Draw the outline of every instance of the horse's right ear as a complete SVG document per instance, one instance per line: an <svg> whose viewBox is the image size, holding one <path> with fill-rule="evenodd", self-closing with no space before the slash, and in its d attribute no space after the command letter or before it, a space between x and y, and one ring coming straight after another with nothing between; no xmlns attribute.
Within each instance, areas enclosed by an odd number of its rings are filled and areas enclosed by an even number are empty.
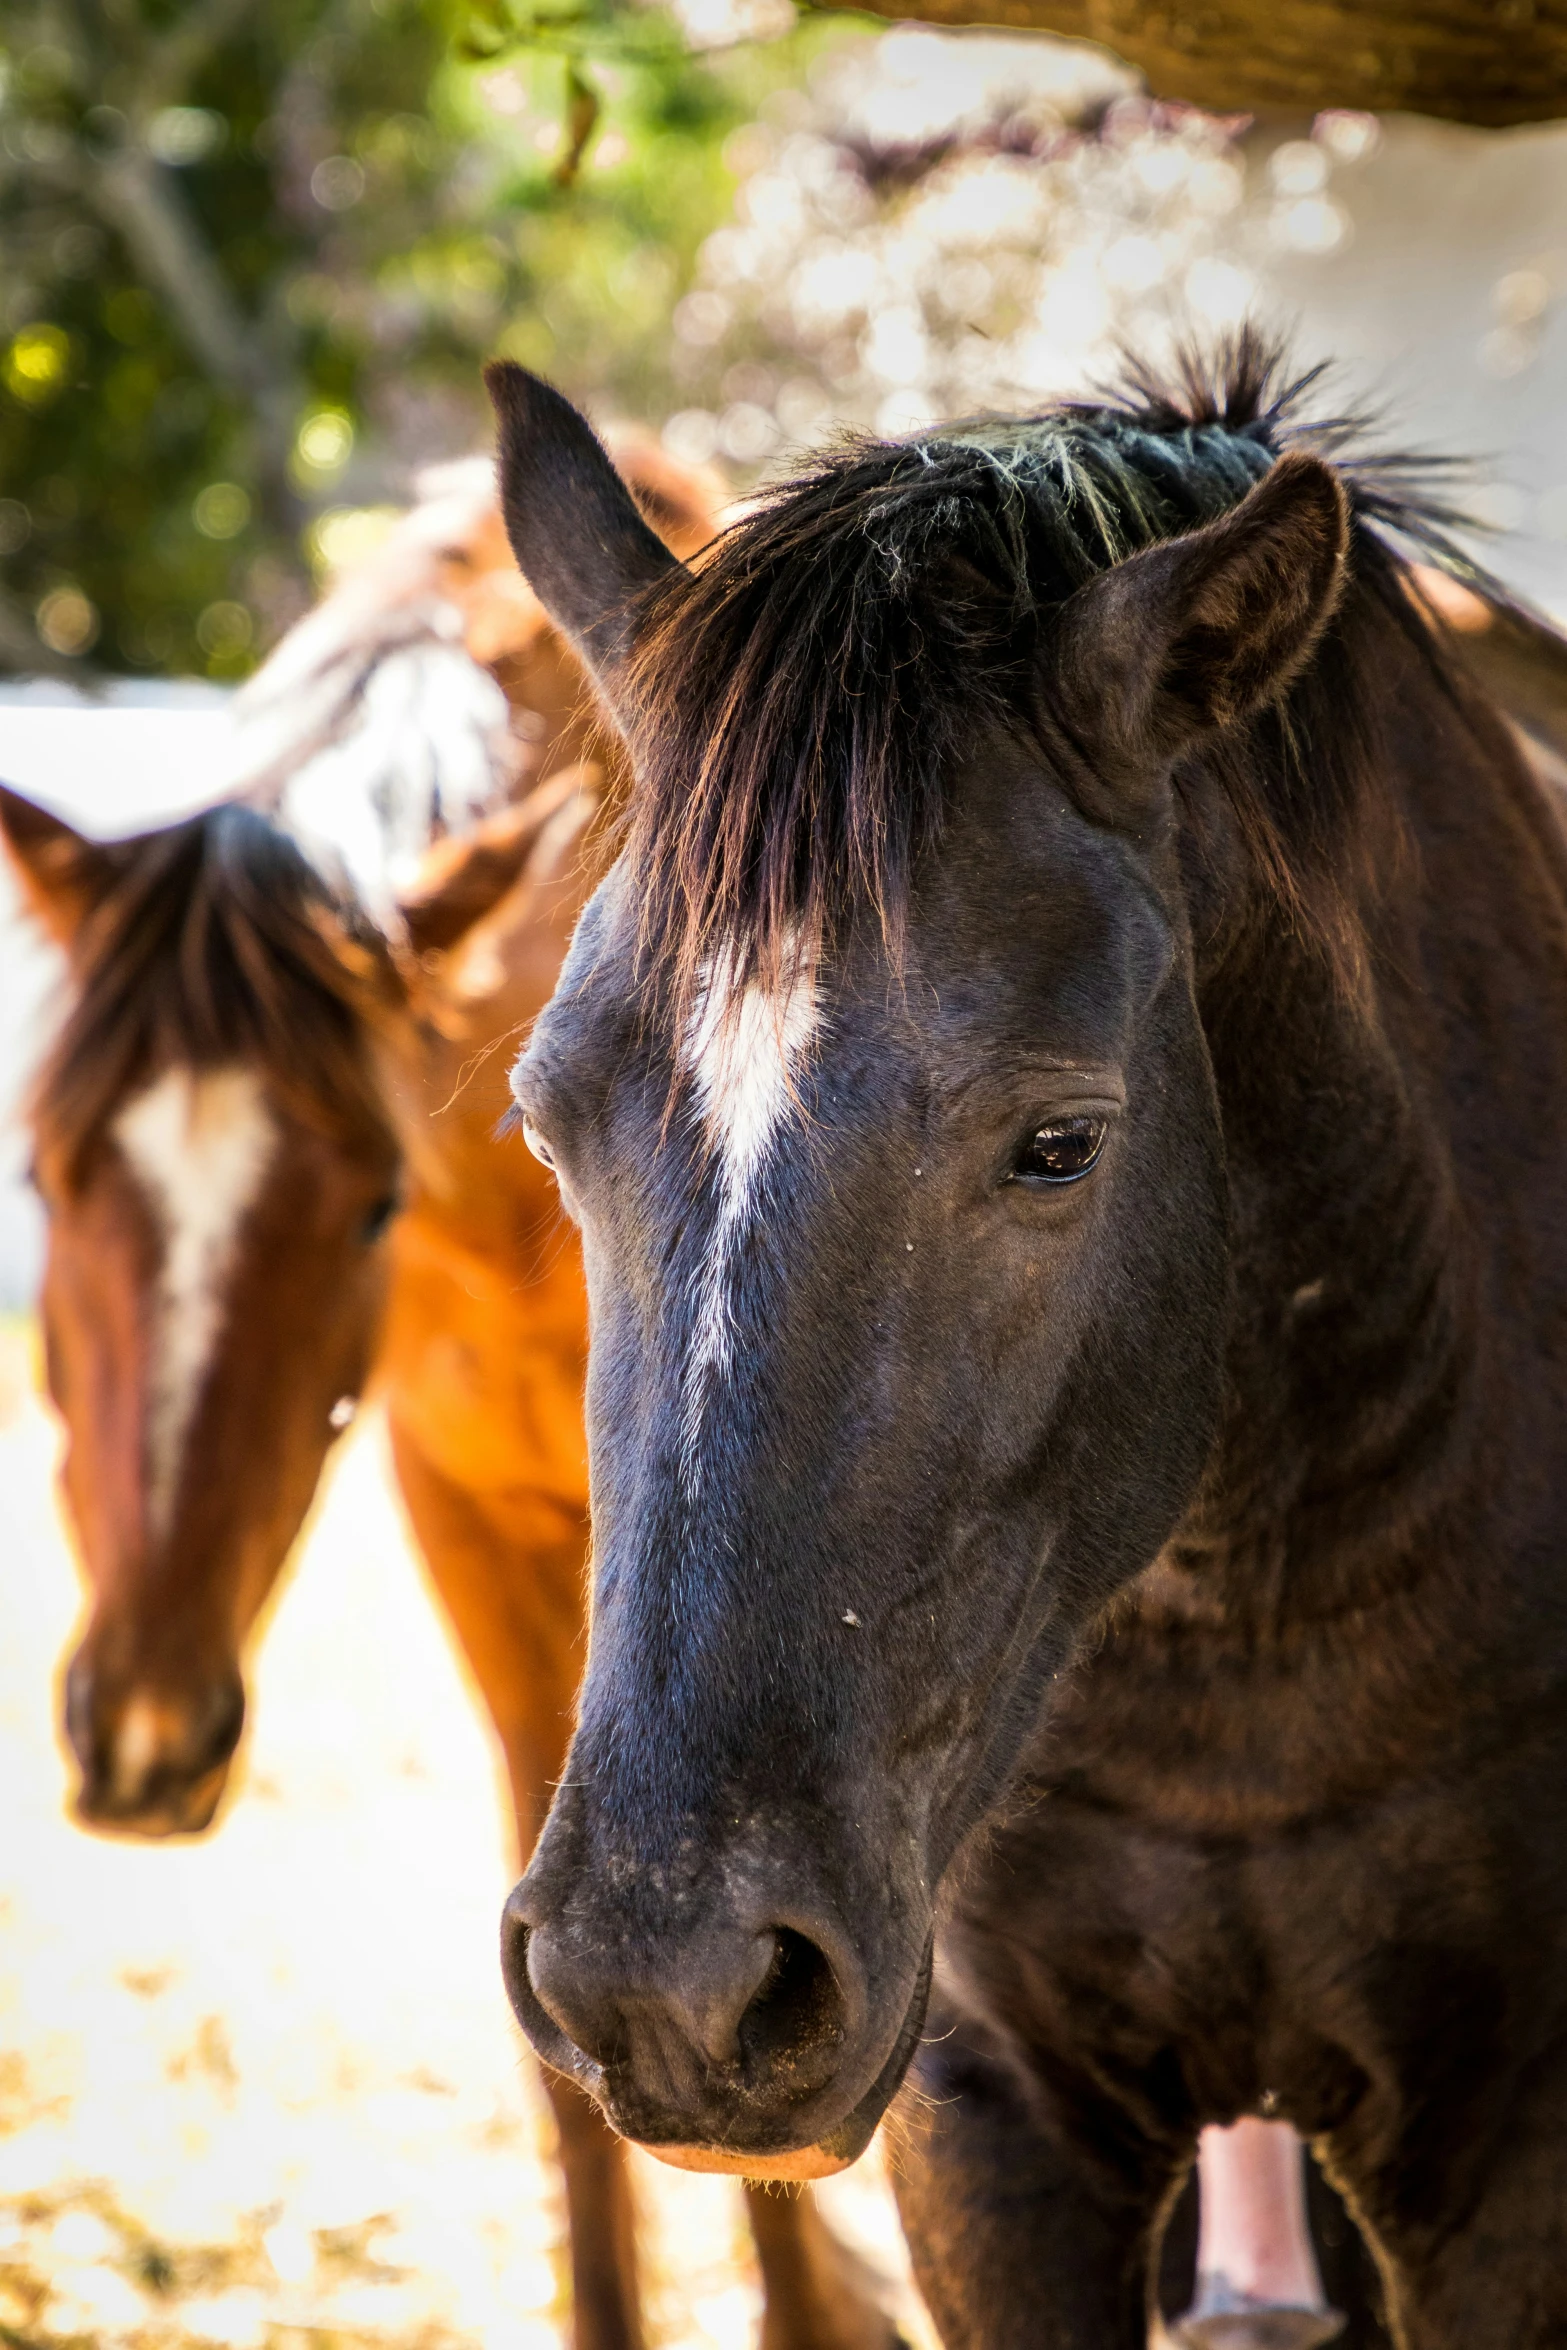
<svg viewBox="0 0 1567 2350"><path fill-rule="evenodd" d="M63 821L7 787L0 785L0 835L31 911L55 940L69 951L86 918L115 885L118 867L112 848L88 840Z"/></svg>
<svg viewBox="0 0 1567 2350"><path fill-rule="evenodd" d="M1054 647L1059 708L1074 733L1111 766L1139 774L1150 760L1162 763L1280 697L1309 658L1343 593L1350 516L1344 489L1330 466L1303 451L1282 454L1236 507L1206 526L1132 554L1078 590L1063 609Z"/></svg>
<svg viewBox="0 0 1567 2350"><path fill-rule="evenodd" d="M679 566L676 558L645 522L609 456L579 412L552 387L512 362L497 361L485 369L485 380L498 420L498 469L503 515L517 562L548 613L582 657L615 714L619 715L626 666L634 647L636 604L642 593Z"/></svg>

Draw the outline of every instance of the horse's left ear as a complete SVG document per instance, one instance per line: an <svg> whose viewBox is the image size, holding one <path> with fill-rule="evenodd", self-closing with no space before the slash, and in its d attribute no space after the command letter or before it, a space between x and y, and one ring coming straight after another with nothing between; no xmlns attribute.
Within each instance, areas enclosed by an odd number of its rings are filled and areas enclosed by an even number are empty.
<svg viewBox="0 0 1567 2350"><path fill-rule="evenodd" d="M634 648L636 600L678 565L676 558L643 519L609 456L579 412L552 387L512 362L497 361L485 369L485 380L498 420L498 471L505 525L518 563L548 613L581 656L617 716L626 664Z"/></svg>
<svg viewBox="0 0 1567 2350"><path fill-rule="evenodd" d="M67 822L6 786L0 785L0 845L8 856L31 912L57 943L70 951L88 915L112 892L123 871L124 851L114 845L97 843L76 832Z"/></svg>
<svg viewBox="0 0 1567 2350"><path fill-rule="evenodd" d="M1054 642L1054 701L1084 751L1145 772L1151 761L1163 765L1197 739L1247 717L1282 693L1308 659L1340 600L1349 536L1348 501L1335 471L1315 457L1295 452L1282 455L1236 508L1209 526L1134 554L1088 584L1065 605Z"/></svg>

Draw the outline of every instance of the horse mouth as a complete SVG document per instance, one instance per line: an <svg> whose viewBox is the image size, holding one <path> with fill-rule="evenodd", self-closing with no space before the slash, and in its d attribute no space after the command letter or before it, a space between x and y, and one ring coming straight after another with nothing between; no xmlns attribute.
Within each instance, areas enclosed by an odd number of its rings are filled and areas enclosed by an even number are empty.
<svg viewBox="0 0 1567 2350"><path fill-rule="evenodd" d="M127 1798L110 1787L83 1782L76 1794L73 1809L78 1824L97 1834L138 1841L159 1841L203 1835L213 1822L229 1776L229 1764L226 1759L193 1779L159 1785Z"/></svg>
<svg viewBox="0 0 1567 2350"><path fill-rule="evenodd" d="M640 2141L648 2152L670 2166L687 2170L736 2174L762 2181L807 2182L836 2174L850 2166L865 2152L886 2110L901 2085L923 2028L931 1984L933 1943L928 1943L911 1998L891 2054L869 2089L845 2119L821 2139L790 2151L750 2153L724 2146L678 2145Z"/></svg>
<svg viewBox="0 0 1567 2350"><path fill-rule="evenodd" d="M805 2183L833 2175L849 2166L863 2146L851 2154L835 2155L825 2143L782 2155L742 2155L721 2149L696 2146L649 2146L644 2149L669 2166L690 2171L736 2175L763 2182Z"/></svg>

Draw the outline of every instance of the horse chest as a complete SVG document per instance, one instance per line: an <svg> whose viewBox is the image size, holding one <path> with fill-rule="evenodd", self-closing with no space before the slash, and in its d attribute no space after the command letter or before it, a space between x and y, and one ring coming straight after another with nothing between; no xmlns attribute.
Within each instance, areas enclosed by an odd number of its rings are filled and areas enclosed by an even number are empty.
<svg viewBox="0 0 1567 2350"><path fill-rule="evenodd" d="M1064 2060L1165 2124L1276 2112L1310 2135L1347 2127L1393 2131L1408 2102L1442 2080L1457 2107L1483 2106L1518 2059L1518 2017L1567 2022L1567 1845L1556 1795L1567 1761L1567 1726L1548 1713L1515 1741L1476 1751L1463 1771L1430 1769L1372 1772L1367 1749L1344 1776L1359 1792L1324 1802L1320 1751L1267 1686L1192 1697L1116 1670L1112 1644L1038 1751L1048 1770L971 1875L944 1942L944 1975L963 2007L986 2020L1047 2073ZM1201 1738L1223 1712L1229 1731Z"/></svg>

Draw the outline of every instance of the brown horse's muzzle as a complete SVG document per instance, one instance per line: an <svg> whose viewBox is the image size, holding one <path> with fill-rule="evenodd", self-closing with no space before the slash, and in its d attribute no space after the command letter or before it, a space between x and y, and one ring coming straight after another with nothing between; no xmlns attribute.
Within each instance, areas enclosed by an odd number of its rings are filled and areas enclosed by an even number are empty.
<svg viewBox="0 0 1567 2350"><path fill-rule="evenodd" d="M244 1692L238 1673L227 1674L189 1691L174 1691L136 1682L115 1682L103 1673L84 1646L70 1664L66 1680L66 1728L81 1774L74 1805L81 1823L101 1831L150 1838L200 1834L210 1825L223 1791L244 1720Z"/></svg>

